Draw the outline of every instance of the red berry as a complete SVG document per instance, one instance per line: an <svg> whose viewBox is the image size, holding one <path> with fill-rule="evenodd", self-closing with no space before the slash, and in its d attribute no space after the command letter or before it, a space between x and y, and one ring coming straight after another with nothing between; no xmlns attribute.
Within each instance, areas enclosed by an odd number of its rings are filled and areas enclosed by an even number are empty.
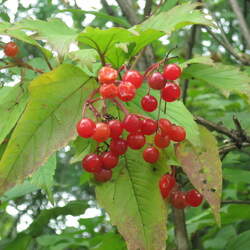
<svg viewBox="0 0 250 250"><path fill-rule="evenodd" d="M158 104L157 99L153 96L151 95L148 95L144 96L141 100L141 105L144 110L148 112L152 112L152 111L156 110Z"/></svg>
<svg viewBox="0 0 250 250"><path fill-rule="evenodd" d="M143 152L143 157L146 162L150 163L154 163L158 161L160 154L158 149L154 147L150 147L146 148Z"/></svg>
<svg viewBox="0 0 250 250"><path fill-rule="evenodd" d="M163 136L168 135L169 132L172 126L172 125L170 121L164 118L161 118L160 120L159 118L158 125L161 131L160 133L162 137Z"/></svg>
<svg viewBox="0 0 250 250"><path fill-rule="evenodd" d="M181 73L181 69L178 65L174 64L169 64L165 66L163 73L163 77L167 80L175 80L180 77Z"/></svg>
<svg viewBox="0 0 250 250"><path fill-rule="evenodd" d="M121 155L126 153L128 145L127 147L127 141L121 138L117 138L119 139L112 139L110 145L110 151L117 155Z"/></svg>
<svg viewBox="0 0 250 250"><path fill-rule="evenodd" d="M162 99L166 101L167 102L172 102L176 100L180 97L181 92L180 87L176 84L172 82L167 82L165 86L161 91L161 95Z"/></svg>
<svg viewBox="0 0 250 250"><path fill-rule="evenodd" d="M135 96L136 92L136 88L135 87L132 83L125 81L124 81L120 83L118 87L118 95L119 99L120 99L125 102L131 101Z"/></svg>
<svg viewBox="0 0 250 250"><path fill-rule="evenodd" d="M149 135L151 135L156 132L157 128L157 122L151 119L145 119L142 121L141 130L142 134Z"/></svg>
<svg viewBox="0 0 250 250"><path fill-rule="evenodd" d="M108 124L104 123L97 123L96 125L96 129L93 135L92 136L93 139L99 142L103 142L109 138L110 134L110 130Z"/></svg>
<svg viewBox="0 0 250 250"><path fill-rule="evenodd" d="M101 155L101 159L103 163L103 168L107 169L111 169L117 166L117 165L119 161L119 160L118 156L113 153L110 151L106 152L105 152Z"/></svg>
<svg viewBox="0 0 250 250"><path fill-rule="evenodd" d="M94 133L95 131L96 125L91 119L87 118L83 118L83 119L79 121L77 125L77 129L78 135L82 137L87 138L91 137Z"/></svg>
<svg viewBox="0 0 250 250"><path fill-rule="evenodd" d="M114 84L103 84L100 88L100 93L101 95L104 99L109 98L115 98L118 94L118 87Z"/></svg>
<svg viewBox="0 0 250 250"><path fill-rule="evenodd" d="M154 72L148 79L149 86L153 89L159 90L163 88L164 88L165 84L165 80L162 74L158 72Z"/></svg>
<svg viewBox="0 0 250 250"><path fill-rule="evenodd" d="M164 136L160 135L162 134L157 133L154 138L154 142L157 147L162 148L168 147L170 143L170 140L168 135Z"/></svg>
<svg viewBox="0 0 250 250"><path fill-rule="evenodd" d="M129 70L126 72L125 73L122 78L123 81L127 81L132 83L135 87L136 89L141 87L143 80L143 75L141 75L138 71L134 70Z"/></svg>
<svg viewBox="0 0 250 250"><path fill-rule="evenodd" d="M11 57L15 57L19 51L19 49L16 43L14 42L11 42L7 43L4 47L4 51L5 55Z"/></svg>
<svg viewBox="0 0 250 250"><path fill-rule="evenodd" d="M171 192L171 203L175 208L182 209L186 207L187 207L188 203L187 205L186 198L186 193L181 191L173 191L175 192Z"/></svg>
<svg viewBox="0 0 250 250"><path fill-rule="evenodd" d="M186 136L186 132L184 128L180 126L172 125L170 130L169 131L168 135L169 135L170 140L172 140L176 142L180 142L184 140L185 140Z"/></svg>
<svg viewBox="0 0 250 250"><path fill-rule="evenodd" d="M121 133L122 135L123 129L123 125L121 121L117 120L112 120L108 122L108 125L110 129L110 137L112 138L116 138L120 137Z"/></svg>
<svg viewBox="0 0 250 250"><path fill-rule="evenodd" d="M114 83L118 76L118 74L117 70L116 70L111 67L105 66L101 68L98 74L98 79L100 83L105 84L109 84Z"/></svg>
<svg viewBox="0 0 250 250"><path fill-rule="evenodd" d="M172 190L176 183L176 182L175 178L171 175L170 174L166 174L162 176L159 182L159 187L163 198L167 198L170 194L171 190Z"/></svg>
<svg viewBox="0 0 250 250"><path fill-rule="evenodd" d="M94 174L95 180L98 182L105 182L111 179L112 177L112 171L110 170L105 169L101 169L99 172L95 173Z"/></svg>
<svg viewBox="0 0 250 250"><path fill-rule="evenodd" d="M135 133L133 134L129 134L127 137L127 143L129 147L135 150L141 149L145 144L146 140L145 141L145 136L143 134L139 133Z"/></svg>
<svg viewBox="0 0 250 250"><path fill-rule="evenodd" d="M134 114L130 114L128 115L124 118L123 125L124 129L131 133L135 133L141 129L142 122L138 116Z"/></svg>
<svg viewBox="0 0 250 250"><path fill-rule="evenodd" d="M93 153L91 154L86 155L82 162L82 166L87 172L91 172L95 173L100 171L102 167L103 164L101 158L96 154Z"/></svg>
<svg viewBox="0 0 250 250"><path fill-rule="evenodd" d="M186 194L186 201L188 204L189 205L195 207L199 206L202 203L203 197L197 190L194 189L189 191Z"/></svg>

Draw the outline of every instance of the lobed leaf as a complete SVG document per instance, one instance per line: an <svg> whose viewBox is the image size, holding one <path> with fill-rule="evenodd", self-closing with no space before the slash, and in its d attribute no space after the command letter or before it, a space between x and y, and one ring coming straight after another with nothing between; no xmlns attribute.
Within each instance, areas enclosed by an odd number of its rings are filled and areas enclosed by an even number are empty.
<svg viewBox="0 0 250 250"><path fill-rule="evenodd" d="M62 65L52 71L39 76L31 82L29 87L30 95L29 101L25 111L19 121L11 137L7 147L0 161L0 195L8 189L18 183L22 182L25 177L29 175L45 162L54 152L65 145L76 136L75 125L80 118L81 114L83 100L95 86L95 81L89 78L78 68L72 65Z"/></svg>
<svg viewBox="0 0 250 250"><path fill-rule="evenodd" d="M210 205L213 212L216 220L219 225L220 223L220 205L221 201L222 181L222 174L221 163L218 150L217 142L213 134L203 127L199 127L201 143L201 147L193 147L190 143L186 142L179 144L176 151L177 157L181 163L181 167L188 177L190 181L197 190L202 193L204 197Z"/></svg>

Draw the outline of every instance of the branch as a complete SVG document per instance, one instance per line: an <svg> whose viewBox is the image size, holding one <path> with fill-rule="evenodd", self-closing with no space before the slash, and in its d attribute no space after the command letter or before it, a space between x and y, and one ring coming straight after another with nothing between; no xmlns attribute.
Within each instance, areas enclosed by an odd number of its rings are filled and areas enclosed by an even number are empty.
<svg viewBox="0 0 250 250"><path fill-rule="evenodd" d="M193 50L195 44L197 28L197 25L193 25L192 30L191 28L191 33L188 41L188 45L186 57L187 60L191 58L192 58ZM187 96L187 92L189 84L189 80L187 78L184 82L183 93L183 103L185 104Z"/></svg>
<svg viewBox="0 0 250 250"><path fill-rule="evenodd" d="M250 49L250 32L248 28L247 24L242 13L239 5L237 1L235 0L229 0L229 2L239 22L239 25L243 35L245 39L249 49Z"/></svg>
<svg viewBox="0 0 250 250"><path fill-rule="evenodd" d="M111 16L116 16L116 13L114 11L107 2L106 0L101 0L101 4L102 4L104 8L108 15L109 14ZM116 21L113 21L116 27L120 27L121 26L120 24L115 22Z"/></svg>
<svg viewBox="0 0 250 250"><path fill-rule="evenodd" d="M245 200L247 201L241 200L224 200L226 201L221 201L222 206L223 205L230 204L243 204L248 205L249 204L250 206L250 200Z"/></svg>
<svg viewBox="0 0 250 250"><path fill-rule="evenodd" d="M135 25L139 23L140 20L137 14L134 10L133 6L133 2L130 0L125 0L127 1L121 0L116 0L116 1L121 9L123 14L125 15L128 20L131 25Z"/></svg>
<svg viewBox="0 0 250 250"><path fill-rule="evenodd" d="M189 250L188 236L186 227L185 223L185 216L184 209L178 209L173 207L173 217L175 229L175 237L177 248L177 250Z"/></svg>
<svg viewBox="0 0 250 250"><path fill-rule="evenodd" d="M144 17L146 18L150 16L152 9L153 1L151 0L146 0L145 6L144 9Z"/></svg>

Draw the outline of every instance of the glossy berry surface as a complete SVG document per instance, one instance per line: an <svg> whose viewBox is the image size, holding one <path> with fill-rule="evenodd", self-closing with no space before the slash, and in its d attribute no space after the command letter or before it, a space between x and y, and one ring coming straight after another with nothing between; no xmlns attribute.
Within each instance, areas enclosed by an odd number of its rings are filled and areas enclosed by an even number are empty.
<svg viewBox="0 0 250 250"><path fill-rule="evenodd" d="M126 71L122 78L123 81L127 81L132 83L135 87L136 89L141 87L143 80L143 75L141 75L138 71L134 70L130 70Z"/></svg>
<svg viewBox="0 0 250 250"><path fill-rule="evenodd" d="M135 133L141 129L142 122L138 116L134 114L130 114L126 116L123 121L123 125L124 129L131 133Z"/></svg>
<svg viewBox="0 0 250 250"><path fill-rule="evenodd" d="M103 164L101 159L99 155L92 153L94 154L90 154L86 155L82 162L82 166L87 172L91 172L94 173L99 172L102 168Z"/></svg>
<svg viewBox="0 0 250 250"><path fill-rule="evenodd" d="M145 141L145 136L141 133L137 133L133 134L129 134L127 137L127 143L129 147L135 150L141 149L145 144L146 140Z"/></svg>
<svg viewBox="0 0 250 250"><path fill-rule="evenodd" d="M117 70L116 70L111 67L105 66L101 68L98 74L98 79L100 83L105 84L109 84L114 83L118 76L118 74Z"/></svg>
<svg viewBox="0 0 250 250"><path fill-rule="evenodd" d="M148 83L151 88L156 90L160 90L160 89L164 88L165 84L165 80L162 74L158 72L154 72L148 79Z"/></svg>
<svg viewBox="0 0 250 250"><path fill-rule="evenodd" d="M83 118L83 119L79 121L77 125L77 129L78 135L84 138L88 138L92 136L93 135L95 131L96 125L91 119L87 118Z"/></svg>
<svg viewBox="0 0 250 250"><path fill-rule="evenodd" d="M203 199L203 196L196 190L195 189L188 191L186 194L186 200L187 204L193 207L197 207L202 203Z"/></svg>
<svg viewBox="0 0 250 250"><path fill-rule="evenodd" d="M173 125L170 130L168 134L169 134L169 138L174 141L176 142L180 142L184 140L185 140L186 136L186 132L184 128L180 126Z"/></svg>
<svg viewBox="0 0 250 250"><path fill-rule="evenodd" d="M105 169L101 169L99 172L95 173L94 172L94 177L97 182L105 182L109 181L112 177L112 171L110 170Z"/></svg>
<svg viewBox="0 0 250 250"><path fill-rule="evenodd" d="M148 95L144 96L141 100L141 105L144 110L148 112L152 112L152 111L156 110L158 104L157 99L153 96L151 95Z"/></svg>
<svg viewBox="0 0 250 250"><path fill-rule="evenodd" d="M172 82L167 82L165 86L161 91L161 95L162 99L166 101L167 102L172 102L176 100L180 97L181 92L180 87L176 84Z"/></svg>
<svg viewBox="0 0 250 250"><path fill-rule="evenodd" d="M166 80L175 80L181 76L181 69L178 65L174 64L169 64L167 65L166 65L163 71L163 76L165 79Z"/></svg>
<svg viewBox="0 0 250 250"><path fill-rule="evenodd" d="M127 145L127 141L121 138L117 138L119 139L112 139L110 145L110 151L114 153L116 155L122 155L126 153L128 147Z"/></svg>
<svg viewBox="0 0 250 250"><path fill-rule="evenodd" d="M110 129L108 125L109 124L103 123L98 123L97 122L96 127L94 134L92 136L93 139L99 142L103 142L109 138L110 133Z"/></svg>
<svg viewBox="0 0 250 250"><path fill-rule="evenodd" d="M103 168L107 169L111 169L117 166L117 165L119 161L119 157L110 151L106 152L105 152L101 155L101 159L103 163Z"/></svg>
<svg viewBox="0 0 250 250"><path fill-rule="evenodd" d="M125 102L131 101L135 96L136 92L136 88L135 87L132 83L125 81L124 81L120 83L118 87L118 95L119 99L120 99Z"/></svg>
<svg viewBox="0 0 250 250"><path fill-rule="evenodd" d="M11 42L7 43L4 47L4 51L5 55L11 57L15 57L19 51L19 49L16 43L14 42Z"/></svg>
<svg viewBox="0 0 250 250"><path fill-rule="evenodd" d="M141 128L141 133L145 135L151 135L155 133L157 129L157 122L151 119L145 119L142 121Z"/></svg>
<svg viewBox="0 0 250 250"><path fill-rule="evenodd" d="M175 208L182 209L188 206L187 202L186 201L186 193L181 191L175 191L171 193L171 203Z"/></svg>
<svg viewBox="0 0 250 250"><path fill-rule="evenodd" d="M143 152L143 157L146 162L150 163L154 163L158 161L160 154L158 149L154 147L147 147Z"/></svg>
<svg viewBox="0 0 250 250"><path fill-rule="evenodd" d="M121 121L117 120L112 120L108 122L108 125L110 129L110 137L113 138L119 138L123 131L123 125Z"/></svg>
<svg viewBox="0 0 250 250"><path fill-rule="evenodd" d="M100 88L100 94L104 99L109 98L115 98L118 94L118 87L114 84L103 84Z"/></svg>
<svg viewBox="0 0 250 250"><path fill-rule="evenodd" d="M169 197L170 193L174 186L175 186L176 182L175 178L171 175L170 174L166 174L162 176L159 182L159 187L163 198L165 198Z"/></svg>
<svg viewBox="0 0 250 250"><path fill-rule="evenodd" d="M168 147L170 143L170 140L168 135L164 136L160 135L162 134L157 133L154 138L154 142L157 147L162 148Z"/></svg>
<svg viewBox="0 0 250 250"><path fill-rule="evenodd" d="M160 129L160 134L163 136L168 135L169 131L171 130L172 124L168 119L162 118L160 120L159 118L158 125Z"/></svg>

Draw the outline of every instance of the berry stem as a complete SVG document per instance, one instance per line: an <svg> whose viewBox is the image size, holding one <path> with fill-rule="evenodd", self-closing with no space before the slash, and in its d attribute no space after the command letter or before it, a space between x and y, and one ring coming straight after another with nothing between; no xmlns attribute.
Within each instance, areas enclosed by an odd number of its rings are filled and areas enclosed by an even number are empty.
<svg viewBox="0 0 250 250"><path fill-rule="evenodd" d="M122 110L126 116L130 113L129 112L125 106L118 100L116 99L111 100L121 109L119 110Z"/></svg>
<svg viewBox="0 0 250 250"><path fill-rule="evenodd" d="M86 117L85 116L86 110L89 104L92 104L88 102L90 101L90 100L94 98L95 95L99 92L99 88L95 89L91 92L89 96L85 102L83 106L82 113L82 118Z"/></svg>

